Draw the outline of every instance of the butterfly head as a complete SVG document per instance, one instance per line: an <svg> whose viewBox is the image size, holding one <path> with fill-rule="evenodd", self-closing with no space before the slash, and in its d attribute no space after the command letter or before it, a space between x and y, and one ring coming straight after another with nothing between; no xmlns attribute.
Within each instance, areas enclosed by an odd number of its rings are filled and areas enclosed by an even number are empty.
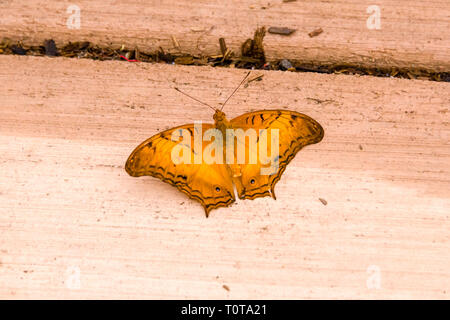
<svg viewBox="0 0 450 320"><path fill-rule="evenodd" d="M215 120L216 125L220 123L222 123L226 121L226 117L225 113L217 109L216 108L215 114L213 116L214 122Z"/></svg>

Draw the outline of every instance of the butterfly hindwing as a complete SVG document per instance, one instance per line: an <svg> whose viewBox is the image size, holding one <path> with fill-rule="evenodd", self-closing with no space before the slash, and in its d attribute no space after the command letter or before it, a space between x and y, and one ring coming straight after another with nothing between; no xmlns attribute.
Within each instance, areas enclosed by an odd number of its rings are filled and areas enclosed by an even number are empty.
<svg viewBox="0 0 450 320"><path fill-rule="evenodd" d="M304 146L320 142L325 132L318 122L308 116L297 112L284 110L263 110L244 114L230 121L234 129L239 128L246 130L250 128L256 130L258 137L258 150L261 145L259 133L259 129L278 129L279 137L279 151L276 159L271 159L274 170L261 174L261 168L268 167L260 163L259 158L257 164L241 163L239 169L234 168L235 172L240 170L240 176L234 178L239 198L244 199L253 199L260 197L271 196L275 199L274 187L279 180L287 165ZM267 148L270 149L270 137L267 144Z"/></svg>
<svg viewBox="0 0 450 320"><path fill-rule="evenodd" d="M207 164L203 162L199 164L194 164L194 132L195 128L193 124L189 124L167 130L153 136L142 143L132 152L127 161L125 168L128 174L135 177L144 176L146 175L156 177L176 187L191 198L200 202L204 208L207 216L211 210L219 207L228 206L235 201L232 179L228 167L222 164ZM172 158L172 150L181 141L172 141L172 133L177 132L182 132L179 130L186 130L191 134L190 155L192 160L191 164L181 163L176 165ZM211 124L202 124L202 132L215 127ZM209 142L203 141L202 148L202 153L205 148Z"/></svg>

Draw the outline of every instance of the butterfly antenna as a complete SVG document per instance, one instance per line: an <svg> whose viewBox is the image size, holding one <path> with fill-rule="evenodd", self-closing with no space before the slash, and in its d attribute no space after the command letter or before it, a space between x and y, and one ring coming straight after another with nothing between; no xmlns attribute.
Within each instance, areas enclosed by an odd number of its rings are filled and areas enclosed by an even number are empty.
<svg viewBox="0 0 450 320"><path fill-rule="evenodd" d="M223 104L220 110L221 112L222 110L223 109L225 105L228 101L235 93L240 87L244 82L250 74L252 72L250 71L249 71L241 82L231 94L226 100Z"/></svg>
<svg viewBox="0 0 450 320"><path fill-rule="evenodd" d="M211 108L212 110L216 111L216 109L206 103L203 102L198 99L193 97L186 93L180 90L179 88L175 87L174 89L190 98L202 104Z"/></svg>

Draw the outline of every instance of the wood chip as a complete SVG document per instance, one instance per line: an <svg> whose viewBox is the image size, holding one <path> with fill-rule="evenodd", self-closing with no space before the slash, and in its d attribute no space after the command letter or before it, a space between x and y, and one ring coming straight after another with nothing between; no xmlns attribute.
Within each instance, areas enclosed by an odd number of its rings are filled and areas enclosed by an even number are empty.
<svg viewBox="0 0 450 320"><path fill-rule="evenodd" d="M296 29L292 29L285 27L269 27L268 32L274 34L285 35L289 35L296 31Z"/></svg>
<svg viewBox="0 0 450 320"><path fill-rule="evenodd" d="M226 285L221 286L227 291L230 291L230 288Z"/></svg>
<svg viewBox="0 0 450 320"><path fill-rule="evenodd" d="M323 29L321 28L317 28L319 29L316 29L313 31L309 33L308 34L310 38L315 37L321 34L322 32L323 34Z"/></svg>
<svg viewBox="0 0 450 320"><path fill-rule="evenodd" d="M327 205L327 201L325 199L321 198L319 198L320 202L324 205L326 206Z"/></svg>

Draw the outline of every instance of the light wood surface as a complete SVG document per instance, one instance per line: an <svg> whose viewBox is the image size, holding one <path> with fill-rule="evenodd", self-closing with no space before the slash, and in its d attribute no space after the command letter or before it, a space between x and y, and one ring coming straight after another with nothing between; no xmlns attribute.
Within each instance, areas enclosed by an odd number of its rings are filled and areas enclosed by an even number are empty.
<svg viewBox="0 0 450 320"><path fill-rule="evenodd" d="M449 84L426 81L280 72L254 72L264 74L263 80L240 90L224 109L229 118L257 109L286 107L309 115L320 122L326 131L324 141L301 151L291 163L277 186L277 201L267 198L239 202L231 207L214 210L206 220L202 207L169 185L151 177L131 178L124 170L124 162L135 146L146 138L166 128L197 120L212 121L212 111L175 92L172 87L177 86L211 104L221 102L243 78L244 70L95 61L58 58L0 56L0 298L220 298L277 299L326 298L449 298L450 278L450 194L449 167L450 159Z"/></svg>
<svg viewBox="0 0 450 320"><path fill-rule="evenodd" d="M306 63L329 64L341 63L373 67L423 68L428 70L446 72L450 71L450 52L448 48L450 41L450 8L448 0L415 1L411 0L386 0L372 1L362 0L340 1L313 0L288 2L259 0L224 0L201 1L179 0L175 1L163 0L144 1L130 0L110 0L98 1L86 0L68 1L46 0L26 0L22 1L1 1L0 36L35 44L42 44L45 39L54 39L58 45L73 41L85 40L104 46L112 45L117 46L125 45L130 48L137 46L142 50L156 51L160 46L167 50L175 51L172 36L176 38L182 51L192 54L216 54L220 53L218 38L224 37L232 51L239 52L240 46L247 38L251 38L256 28L262 26L286 27L298 30L290 36L267 34L264 43L268 59L295 59ZM380 12L380 30L368 29L367 21L372 14L367 12L370 5L378 5ZM80 29L69 29L66 24L71 14L67 9L74 4L80 8ZM325 31L317 37L310 38L308 33L321 27Z"/></svg>

